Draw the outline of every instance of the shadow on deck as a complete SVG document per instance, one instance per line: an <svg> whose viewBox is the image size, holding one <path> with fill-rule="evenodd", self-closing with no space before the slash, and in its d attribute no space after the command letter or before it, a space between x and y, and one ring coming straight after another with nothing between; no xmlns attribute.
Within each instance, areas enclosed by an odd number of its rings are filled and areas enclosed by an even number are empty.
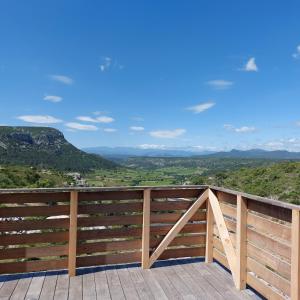
<svg viewBox="0 0 300 300"><path fill-rule="evenodd" d="M192 259L178 259L162 261L157 261L151 269L147 270L140 269L140 264L112 265L99 267L83 268L77 271L78 276L69 278L66 271L59 271L31 273L16 275L12 275L0 276L0 299L89 299L192 299L261 299L252 291L248 289L240 292L234 286L231 275L217 263L205 264L202 259L196 258Z"/></svg>

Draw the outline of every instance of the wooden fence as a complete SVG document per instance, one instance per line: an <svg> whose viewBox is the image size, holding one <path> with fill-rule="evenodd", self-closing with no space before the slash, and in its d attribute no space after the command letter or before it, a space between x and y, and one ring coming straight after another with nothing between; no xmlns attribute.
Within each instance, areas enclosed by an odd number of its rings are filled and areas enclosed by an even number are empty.
<svg viewBox="0 0 300 300"><path fill-rule="evenodd" d="M184 257L204 257L207 263L216 260L230 270L237 289L244 289L247 284L269 299L300 299L299 291L300 253L300 215L298 206L214 187L202 186L175 186L170 187L101 188L71 189L0 190L0 274L18 273L47 270L68 269L70 277L76 274L76 268L81 267L136 262L141 262L143 268L148 268L158 259L164 259Z"/></svg>

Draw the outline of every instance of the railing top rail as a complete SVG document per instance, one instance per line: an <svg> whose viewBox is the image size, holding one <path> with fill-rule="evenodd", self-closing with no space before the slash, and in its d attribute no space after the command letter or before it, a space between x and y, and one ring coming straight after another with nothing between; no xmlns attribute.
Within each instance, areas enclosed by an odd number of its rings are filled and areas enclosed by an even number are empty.
<svg viewBox="0 0 300 300"><path fill-rule="evenodd" d="M229 189L220 187L213 186L209 186L210 189L217 191L228 193L228 194L239 195L245 198L259 202L275 206L280 207L291 210L295 209L300 211L300 205L297 205L289 203L282 201L277 200L258 196Z"/></svg>
<svg viewBox="0 0 300 300"><path fill-rule="evenodd" d="M209 188L213 190L235 195L240 195L243 197L259 202L279 207L291 210L295 209L300 211L300 205L297 205L273 199L258 196L229 189L215 186L203 185L167 185L163 186L135 186L105 187L77 187L55 188L33 188L11 189L0 189L0 194L28 193L40 193L69 192L73 191L84 192L93 192L116 191L141 191L147 189L157 190L172 189L197 189L201 190L204 189Z"/></svg>
<svg viewBox="0 0 300 300"><path fill-rule="evenodd" d="M208 185L165 185L163 186L129 186L107 187L74 187L52 188L28 188L6 189L0 189L0 194L3 193L38 193L65 192L75 191L82 192L91 192L114 191L130 191L150 189L152 190L177 189L205 189L209 187Z"/></svg>

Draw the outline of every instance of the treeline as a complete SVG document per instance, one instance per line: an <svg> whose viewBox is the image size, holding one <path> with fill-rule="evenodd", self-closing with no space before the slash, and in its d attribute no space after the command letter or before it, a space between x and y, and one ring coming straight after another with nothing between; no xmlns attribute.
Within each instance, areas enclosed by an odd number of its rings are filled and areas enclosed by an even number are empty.
<svg viewBox="0 0 300 300"><path fill-rule="evenodd" d="M297 204L300 204L300 162L282 162L266 166L251 168L243 168L233 171L219 172L212 176L195 176L191 179L193 184L207 184L219 186L265 197L286 201Z"/></svg>
<svg viewBox="0 0 300 300"><path fill-rule="evenodd" d="M45 188L60 187L67 186L73 183L73 179L69 176L67 176L60 172L56 171L39 169L31 167L19 166L0 166L0 188L36 188Z"/></svg>

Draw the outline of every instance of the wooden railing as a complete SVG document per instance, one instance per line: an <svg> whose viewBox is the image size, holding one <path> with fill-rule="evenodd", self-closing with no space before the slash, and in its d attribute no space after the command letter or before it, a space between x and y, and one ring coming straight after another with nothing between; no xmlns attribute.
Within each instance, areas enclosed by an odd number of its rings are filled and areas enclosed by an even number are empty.
<svg viewBox="0 0 300 300"><path fill-rule="evenodd" d="M204 256L207 263L216 260L231 271L237 289L244 289L247 284L269 299L300 299L300 215L299 206L215 187L203 186L169 186L160 187L106 188L66 189L0 190L0 274L6 274L47 270L68 269L70 277L76 274L76 268L90 266L136 262L141 262L143 268L150 268L157 259Z"/></svg>

